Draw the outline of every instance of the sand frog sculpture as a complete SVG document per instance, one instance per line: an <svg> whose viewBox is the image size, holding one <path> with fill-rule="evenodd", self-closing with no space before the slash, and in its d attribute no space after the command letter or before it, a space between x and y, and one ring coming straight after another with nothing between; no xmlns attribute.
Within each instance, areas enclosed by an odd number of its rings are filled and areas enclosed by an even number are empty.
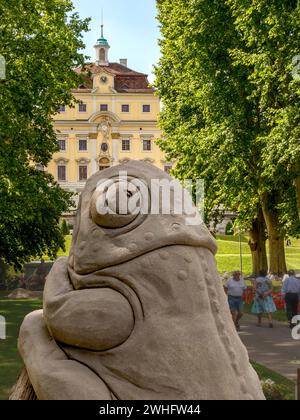
<svg viewBox="0 0 300 420"><path fill-rule="evenodd" d="M215 241L203 223L197 226L186 224L186 214L175 214L171 206L170 214L134 214L130 210L130 200L140 204L148 193L151 202L150 185L153 179L172 181L172 177L150 164L132 161L95 174L89 179L81 196L69 259L59 258L46 280L43 311L36 311L26 317L20 330L19 350L38 399L60 400L143 400L264 399L259 380L249 361L248 354L234 327L222 285L219 279L214 256L217 249ZM124 182L119 173L127 173L130 183L127 193L129 202L127 215L114 204ZM116 209L114 214L104 214L98 204ZM135 179L145 186L143 194Z"/></svg>

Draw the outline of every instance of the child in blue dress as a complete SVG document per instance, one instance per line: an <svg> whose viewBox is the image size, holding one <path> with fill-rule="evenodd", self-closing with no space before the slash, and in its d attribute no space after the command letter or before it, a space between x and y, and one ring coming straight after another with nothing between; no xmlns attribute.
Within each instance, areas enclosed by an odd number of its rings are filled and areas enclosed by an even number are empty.
<svg viewBox="0 0 300 420"><path fill-rule="evenodd" d="M272 313L276 312L276 307L272 296L273 290L272 282L266 275L266 271L261 270L258 276L254 282L255 291L255 295L254 302L252 308L252 313L256 314L258 318L257 326L260 327L262 324L262 317L265 312L268 316L269 322L269 327L273 329L273 324Z"/></svg>

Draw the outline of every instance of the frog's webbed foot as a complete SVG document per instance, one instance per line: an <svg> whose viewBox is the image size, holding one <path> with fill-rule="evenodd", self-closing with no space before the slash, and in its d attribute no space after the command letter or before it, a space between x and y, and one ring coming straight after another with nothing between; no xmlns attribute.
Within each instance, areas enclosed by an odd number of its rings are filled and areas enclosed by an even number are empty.
<svg viewBox="0 0 300 420"><path fill-rule="evenodd" d="M25 363L30 380L39 400L109 400L114 398L104 382L92 371L87 367L73 360L70 360L57 344L54 339L50 336L43 318L43 311L36 311L27 315L21 327L18 344L19 351Z"/></svg>

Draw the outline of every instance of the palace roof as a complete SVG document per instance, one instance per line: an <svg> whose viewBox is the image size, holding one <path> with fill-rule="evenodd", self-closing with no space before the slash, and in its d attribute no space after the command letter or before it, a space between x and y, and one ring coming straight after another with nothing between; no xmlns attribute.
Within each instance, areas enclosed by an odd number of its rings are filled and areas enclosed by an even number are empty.
<svg viewBox="0 0 300 420"><path fill-rule="evenodd" d="M101 66L94 63L86 63L83 68L79 68L75 69L76 73L82 75L84 80L82 84L74 92L91 92L93 85L93 75L98 74L104 71L109 73L113 75L115 79L114 89L119 93L150 93L150 94L154 92L154 88L150 87L147 75L143 73L137 72L119 63L111 63L107 66Z"/></svg>

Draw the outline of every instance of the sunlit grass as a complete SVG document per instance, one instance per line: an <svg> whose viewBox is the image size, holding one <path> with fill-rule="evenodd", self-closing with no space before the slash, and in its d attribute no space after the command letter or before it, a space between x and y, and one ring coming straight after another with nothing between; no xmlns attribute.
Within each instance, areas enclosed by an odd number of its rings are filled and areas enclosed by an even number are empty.
<svg viewBox="0 0 300 420"><path fill-rule="evenodd" d="M10 300L5 297L9 292L0 292L0 314L6 318L7 337L6 340L0 340L0 399L7 399L11 388L14 384L22 366L22 362L17 349L17 339L20 326L25 316L29 313L42 307L42 303L41 300Z"/></svg>

